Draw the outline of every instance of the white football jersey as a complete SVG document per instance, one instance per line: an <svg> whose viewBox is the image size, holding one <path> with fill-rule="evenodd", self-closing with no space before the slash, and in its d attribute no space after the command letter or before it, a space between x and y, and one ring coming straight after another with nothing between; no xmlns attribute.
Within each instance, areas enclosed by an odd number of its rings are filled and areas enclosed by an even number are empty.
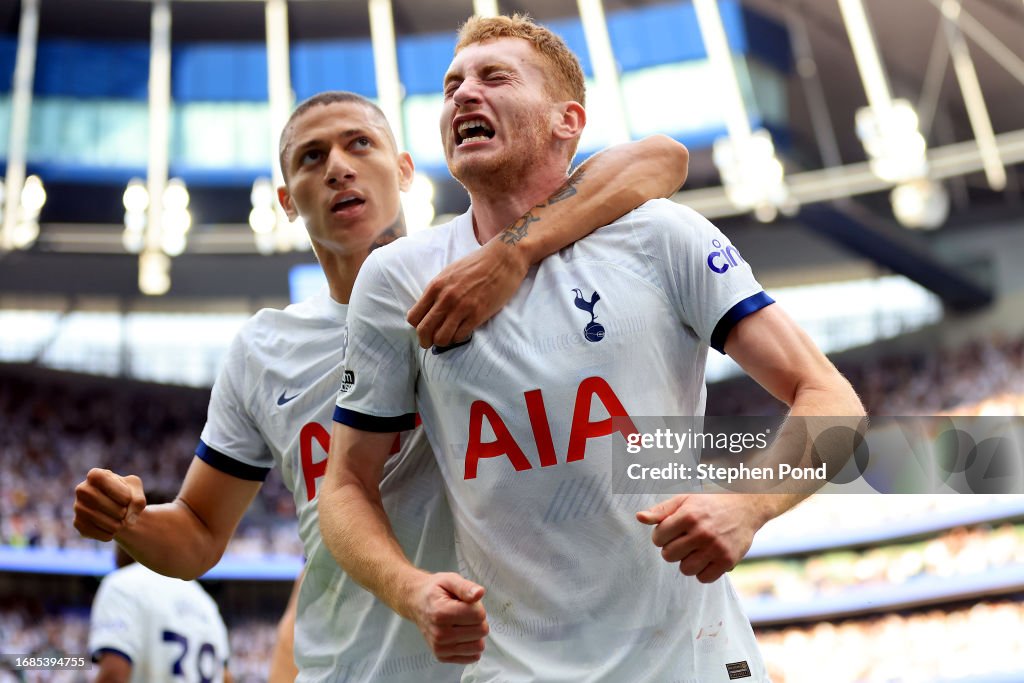
<svg viewBox="0 0 1024 683"><path fill-rule="evenodd" d="M208 417L196 455L218 469L243 478L262 481L273 466L279 466L284 483L293 494L307 563L299 598L294 648L301 681L366 681L407 682L459 680L462 667L437 663L417 630L343 573L321 539L317 511L318 484L325 471L336 395L343 378L345 349L347 343L346 306L332 300L326 287L314 297L281 310L265 309L249 320L236 337L212 391ZM440 474L420 428L401 434L401 446L386 467L381 490L395 533L406 552L437 572L456 567L452 523Z"/></svg>
<svg viewBox="0 0 1024 683"><path fill-rule="evenodd" d="M90 621L89 648L95 662L103 652L116 652L132 662L132 683L188 683L221 682L229 656L227 631L216 604L197 582L166 577L134 562L109 574L102 581L93 603Z"/></svg>
<svg viewBox="0 0 1024 683"><path fill-rule="evenodd" d="M705 401L704 366L709 345L721 350L730 329L746 315L772 303L728 239L698 213L666 200L656 199L536 265L511 301L464 344L423 351L403 317L436 272L477 247L470 214L375 251L362 267L351 302L347 374L339 394L337 420L361 429L406 428L418 410L449 490L461 573L488 589L484 601L491 629L482 661L467 668L463 681L561 681L700 682L768 679L750 626L727 577L706 586L663 560L650 539L651 529L636 521L634 514L666 496L612 494L611 416L702 415Z"/></svg>

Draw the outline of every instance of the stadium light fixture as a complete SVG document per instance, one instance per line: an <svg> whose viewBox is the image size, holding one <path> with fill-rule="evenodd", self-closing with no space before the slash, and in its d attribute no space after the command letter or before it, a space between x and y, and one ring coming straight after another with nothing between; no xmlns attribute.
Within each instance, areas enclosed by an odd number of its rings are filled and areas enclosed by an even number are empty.
<svg viewBox="0 0 1024 683"><path fill-rule="evenodd" d="M184 181L179 178L172 178L168 182L164 190L163 197L163 210L177 212L186 211L190 201L190 196Z"/></svg>
<svg viewBox="0 0 1024 683"><path fill-rule="evenodd" d="M45 203L47 195L40 176L35 175L30 175L25 181L21 191L21 207L27 215L22 217L37 217Z"/></svg>
<svg viewBox="0 0 1024 683"><path fill-rule="evenodd" d="M889 196L894 214L899 222L907 228L930 230L940 227L948 217L950 202L948 193L940 182L925 178L920 178L902 183L894 188Z"/></svg>
<svg viewBox="0 0 1024 683"><path fill-rule="evenodd" d="M274 196L273 184L270 178L260 177L254 181L250 196L252 208L249 215L249 224L254 234L254 241L258 251L266 256L275 252L277 248L277 241L274 236L274 232L279 226L278 217L273 206Z"/></svg>
<svg viewBox="0 0 1024 683"><path fill-rule="evenodd" d="M289 20L286 0L265 0L266 45L268 69L268 101L270 117L270 134L268 142L271 159L277 159L279 136L286 124L294 105L294 95L291 84L289 46ZM272 163L270 170L271 178L257 179L252 189L261 195L253 198L253 211L250 215L250 225L254 230L258 250L263 254L304 248L301 242L295 239L294 229L276 198L275 188L284 185L283 175L278 163Z"/></svg>
<svg viewBox="0 0 1024 683"><path fill-rule="evenodd" d="M144 182L138 178L131 178L122 197L123 204L127 212L134 213L142 213L148 208L149 202L149 194Z"/></svg>
<svg viewBox="0 0 1024 683"><path fill-rule="evenodd" d="M398 69L395 33L391 0L368 0L372 50L374 59L376 84L379 104L390 124L399 148L405 148L404 124L402 110L402 88Z"/></svg>
<svg viewBox="0 0 1024 683"><path fill-rule="evenodd" d="M474 15L482 17L493 17L499 15L499 10L497 0L474 0L473 4L474 10Z"/></svg>
<svg viewBox="0 0 1024 683"><path fill-rule="evenodd" d="M877 109L871 106L859 109L855 116L855 128L868 156L871 169L879 178L889 182L898 183L924 177L928 175L927 145L919 130L919 122L916 112L908 100L899 99L889 101L884 109Z"/></svg>
<svg viewBox="0 0 1024 683"><path fill-rule="evenodd" d="M965 39L957 24L961 10L960 0L946 0L943 4L943 26L948 43L954 68L964 100L969 120L983 160L986 178L990 188L995 191L1002 191L1006 186L1006 173L1000 158L989 113L985 103L977 73Z"/></svg>
<svg viewBox="0 0 1024 683"><path fill-rule="evenodd" d="M713 160L720 173L727 198L741 211L754 211L755 218L765 222L774 220L780 210L787 214L795 213L798 206L792 198L786 185L783 166L777 157L770 133L763 129L752 131L721 17L715 0L694 0L694 6L711 67L715 74L719 87L716 93L724 109L728 136L714 141Z"/></svg>
<svg viewBox="0 0 1024 683"><path fill-rule="evenodd" d="M160 296L165 294L169 291L171 282L170 277L170 258L165 253L158 251L141 253L139 261L139 285L141 293L152 296Z"/></svg>
<svg viewBox="0 0 1024 683"><path fill-rule="evenodd" d="M172 20L169 0L153 0L151 16L150 62L148 96L149 130L147 177L147 192L149 200L139 261L139 289L146 295L162 295L170 289L170 274L169 257L164 251L167 247L173 252L185 247L173 237L174 231L186 231L191 221L182 217L181 212L187 213L188 196L183 187L171 189L168 179L170 130L171 82L171 26ZM169 236L165 237L165 218L171 221ZM170 199L169 212L165 210L164 202Z"/></svg>
<svg viewBox="0 0 1024 683"><path fill-rule="evenodd" d="M776 155L770 134L764 128L754 132L739 144L731 138L719 138L713 145L713 160L721 175L726 195L735 206L753 210L756 219L762 222L770 222L776 218L780 210L787 215L793 215L798 207L790 196L784 181L784 169Z"/></svg>
<svg viewBox="0 0 1024 683"><path fill-rule="evenodd" d="M122 234L122 243L126 251L130 253L139 253L143 250L147 220L146 211L149 204L149 195L144 181L138 178L131 178L122 196L122 201L125 208L124 223L125 228Z"/></svg>
<svg viewBox="0 0 1024 683"><path fill-rule="evenodd" d="M855 128L869 158L872 171L880 178L889 182L899 183L926 177L928 172L926 143L919 130L918 117L911 103L905 100L894 100L866 11L861 0L839 0L839 5L869 106L856 111Z"/></svg>
<svg viewBox="0 0 1024 683"><path fill-rule="evenodd" d="M192 218L188 208L190 197L184 181L179 178L173 178L168 181L163 193L162 212L160 230L160 249L169 256L177 256L183 253L187 244L187 235L192 225Z"/></svg>
<svg viewBox="0 0 1024 683"><path fill-rule="evenodd" d="M6 169L4 205L0 217L0 252L14 248L25 248L33 243L38 233L38 225L32 230L21 226L30 224L34 220L25 215L24 194L27 152L32 98L32 85L34 80L39 20L39 0L22 0L14 72L12 80L8 142L6 156Z"/></svg>
<svg viewBox="0 0 1024 683"><path fill-rule="evenodd" d="M435 215L435 209L433 205L435 190L433 183L426 175L416 172L409 189L401 195L402 208L406 223L406 228L409 235L429 227Z"/></svg>
<svg viewBox="0 0 1024 683"><path fill-rule="evenodd" d="M615 59L608 32L608 27L601 0L576 0L588 50L593 68L599 106L591 108L596 116L607 117L602 127L610 133L608 143L615 144L628 142L631 138L621 91L618 66Z"/></svg>
<svg viewBox="0 0 1024 683"><path fill-rule="evenodd" d="M861 0L839 0L840 9L869 104L855 113L855 128L867 154L871 171L882 180L896 185L889 197L897 220L906 227L932 229L942 224L948 214L948 195L940 183L930 179L926 140L920 131L919 118L912 104L906 100L893 98L868 16Z"/></svg>
<svg viewBox="0 0 1024 683"><path fill-rule="evenodd" d="M11 235L12 246L17 249L27 249L35 242L39 234L39 225L38 220L21 220L15 226Z"/></svg>
<svg viewBox="0 0 1024 683"><path fill-rule="evenodd" d="M25 179L21 189L20 201L16 209L16 214L13 227L8 234L9 245L15 249L27 249L35 242L39 234L39 218L40 212L46 201L46 193L41 180L38 176L32 175Z"/></svg>

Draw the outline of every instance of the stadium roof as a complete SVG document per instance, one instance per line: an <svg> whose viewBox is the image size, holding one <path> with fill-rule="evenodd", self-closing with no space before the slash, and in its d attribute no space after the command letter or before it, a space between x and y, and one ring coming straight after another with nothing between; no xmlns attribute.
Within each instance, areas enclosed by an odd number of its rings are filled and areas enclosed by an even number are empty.
<svg viewBox="0 0 1024 683"><path fill-rule="evenodd" d="M808 53L795 48L796 67L788 76L789 131L794 143L787 161L787 174L820 172L824 167L863 167L867 156L854 128L855 112L868 102L837 0L742 0L741 4L798 33L806 32ZM942 6L953 0L864 0L894 94L916 104L930 149L944 149L955 143L973 143L975 136L942 27ZM57 221L41 227L52 238L27 251L0 256L0 291L21 294L74 292L135 298L135 256L91 252L119 237L121 225ZM994 131L1002 140L1024 128L1024 4L1019 0L963 0L960 19ZM252 297L283 296L287 267L310 257L299 253L265 257L255 255L244 223L195 241L185 255L175 259L175 285L171 296ZM39 38L148 41L150 32L149 0L41 0ZM1024 140L1014 139L1016 157L1009 158L1006 189L990 190L977 162L947 176L953 207L948 224L938 233L917 239L921 257L928 261L928 242L941 242L943 234L982 222L1019 221ZM174 42L261 42L265 37L263 0L171 0ZM288 0L290 40L368 37L370 29L367 3L335 0ZM399 37L452 30L473 9L470 0L393 0L394 27ZM710 149L694 149L687 188L699 191L684 198L713 216L724 201ZM527 11L542 22L576 17L579 13L575 0L502 0L498 5L502 12ZM845 216L869 214L896 230L887 193L876 190L856 197L857 210ZM0 0L0 35L16 36L21 2ZM647 0L605 0L606 14L661 5ZM93 189L59 186L49 202L73 201L77 192L89 196ZM717 212L739 234L756 223L747 216L727 218L736 211ZM461 209L459 188L442 188L443 211ZM211 189L220 199L246 201L248 189ZM940 259L925 264L939 280L949 275ZM258 257L259 275L223 278L223 273L247 274ZM853 260L875 259L877 255L863 250L852 253ZM854 170L838 184L855 184ZM74 246L60 250L61 234ZM809 78L811 58L817 78ZM817 102L813 82L821 86ZM119 201L120 191L107 200ZM203 189L192 191L201 200Z"/></svg>

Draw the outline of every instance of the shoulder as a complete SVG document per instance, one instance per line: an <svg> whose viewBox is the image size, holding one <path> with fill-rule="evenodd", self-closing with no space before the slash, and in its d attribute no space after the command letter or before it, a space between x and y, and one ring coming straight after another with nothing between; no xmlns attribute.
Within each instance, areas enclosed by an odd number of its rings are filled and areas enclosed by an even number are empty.
<svg viewBox="0 0 1024 683"><path fill-rule="evenodd" d="M375 263L380 268L389 272L395 268L403 268L422 260L425 255L442 254L446 252L453 240L458 218L446 223L420 230L392 242L371 252L365 264Z"/></svg>
<svg viewBox="0 0 1024 683"><path fill-rule="evenodd" d="M325 288L308 299L289 305L283 309L265 308L260 310L246 321L238 330L229 350L229 358L236 361L263 358L268 355L271 359L278 355L282 346L289 348L302 341L304 337L317 333L327 327L333 329L338 325L328 312L326 300L330 295ZM239 355L243 358L231 358Z"/></svg>
<svg viewBox="0 0 1024 683"><path fill-rule="evenodd" d="M656 199L645 203L626 216L630 221L643 248L650 256L667 259L670 263L681 257L705 258L716 250L733 249L729 240L718 227L694 209L668 199Z"/></svg>
<svg viewBox="0 0 1024 683"><path fill-rule="evenodd" d="M134 597L146 592L149 583L147 574L153 573L141 565L135 563L112 571L103 578L100 585L101 591L108 599L115 595L127 597Z"/></svg>
<svg viewBox="0 0 1024 683"><path fill-rule="evenodd" d="M642 222L663 223L685 229L700 229L711 225L710 221L692 208L669 199L661 198L647 201L625 217L633 221Z"/></svg>
<svg viewBox="0 0 1024 683"><path fill-rule="evenodd" d="M463 251L456 228L462 216L448 223L428 228L397 240L370 253L360 269L353 291L352 302L357 308L368 298L373 299L375 307L383 301L397 297L407 309L418 297L429 280L448 263L456 259Z"/></svg>

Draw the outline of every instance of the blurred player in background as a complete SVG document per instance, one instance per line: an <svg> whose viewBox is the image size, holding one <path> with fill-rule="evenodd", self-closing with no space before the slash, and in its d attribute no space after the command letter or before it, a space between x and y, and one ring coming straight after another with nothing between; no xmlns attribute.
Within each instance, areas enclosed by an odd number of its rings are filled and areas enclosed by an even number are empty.
<svg viewBox="0 0 1024 683"><path fill-rule="evenodd" d="M324 540L348 572L420 629L437 657L479 662L466 670L472 681L768 681L752 629L728 580L717 580L745 554L758 527L799 500L799 495L677 496L656 506L653 494L617 496L611 490L609 434L628 430L629 416L703 414L705 362L708 346L727 353L797 415L862 415L850 385L765 293L740 258L729 270L709 268L709 250L731 248L726 237L698 214L671 201L652 201L539 263L506 306L459 348L427 354L405 322L405 312L445 264L479 249L515 217L562 185L585 122L583 76L578 62L559 37L519 16L468 20L445 78L441 131L450 171L471 192L472 208L456 220L377 251L363 265L349 315L350 340L319 512ZM404 555L378 491L394 432L411 427L418 411L449 490L462 574L434 573Z"/></svg>
<svg viewBox="0 0 1024 683"><path fill-rule="evenodd" d="M294 495L307 561L298 599L294 650L301 681L458 681L462 667L437 663L415 629L341 572L320 538L317 516L318 483L324 473L337 388L344 380L348 301L359 268L372 250L406 233L398 196L412 181L413 165L408 153L399 153L386 119L376 105L352 93L332 92L316 96L298 106L281 135L280 159L286 185L278 195L290 218L302 217L330 286L313 298L283 310L261 310L238 334L212 391L208 420L193 462L177 499L170 505L146 506L139 479L94 468L76 490L75 526L83 535L104 540L114 539L142 563L168 575L192 578L214 566L270 468L276 465ZM668 138L660 136L612 148L588 160L561 190L532 209L486 246L438 277L409 315L423 341L440 349L461 339L498 309L515 291L533 263L652 197L672 194L686 177L686 149ZM382 485L383 499L404 552L421 564L439 571L455 567L451 521L438 470L421 430L411 430L389 443L390 458Z"/></svg>
<svg viewBox="0 0 1024 683"><path fill-rule="evenodd" d="M88 644L90 654L98 666L95 683L169 683L232 682L228 672L229 644L227 630L215 602L196 581L182 581L164 576L136 563L119 545L115 550L116 569L102 580L92 606ZM169 501L172 497L150 494L151 503Z"/></svg>

